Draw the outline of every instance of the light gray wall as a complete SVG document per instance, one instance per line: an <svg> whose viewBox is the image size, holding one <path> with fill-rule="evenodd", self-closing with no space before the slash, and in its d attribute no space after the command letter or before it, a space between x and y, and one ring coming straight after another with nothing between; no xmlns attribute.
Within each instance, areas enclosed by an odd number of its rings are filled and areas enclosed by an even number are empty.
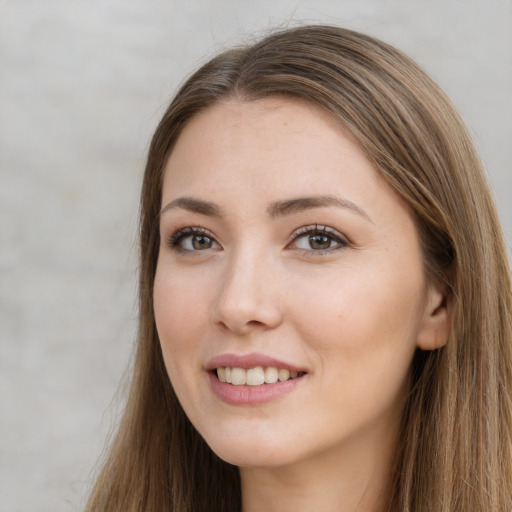
<svg viewBox="0 0 512 512"><path fill-rule="evenodd" d="M512 238L511 178L512 148L512 0L278 0L245 1L85 0L0 0L0 511L68 511L80 509L96 461L115 412L110 403L130 357L135 327L136 227L138 191L149 138L167 101L182 78L213 52L252 33L280 24L323 21L360 29L385 39L418 60L446 89L470 126L496 191L509 242Z"/></svg>

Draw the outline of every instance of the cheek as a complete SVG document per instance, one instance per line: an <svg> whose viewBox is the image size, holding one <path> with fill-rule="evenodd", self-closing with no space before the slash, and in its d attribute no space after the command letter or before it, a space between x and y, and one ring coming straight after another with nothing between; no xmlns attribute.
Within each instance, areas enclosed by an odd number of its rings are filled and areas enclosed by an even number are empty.
<svg viewBox="0 0 512 512"><path fill-rule="evenodd" d="M294 289L289 297L301 297L300 301L290 301L294 306L297 318L310 335L324 333L330 341L336 332L346 342L359 340L354 348L359 348L366 333L366 343L380 345L383 340L399 335L411 339L420 318L421 286L412 286L385 278L384 274L366 272L362 276L355 271L323 282L314 287L307 283L303 284L304 290Z"/></svg>
<svg viewBox="0 0 512 512"><path fill-rule="evenodd" d="M204 310L207 297L204 282L176 272L172 266L163 264L158 266L155 277L153 298L154 302L155 319L162 342L168 342L178 343L189 336L190 330L204 322Z"/></svg>
<svg viewBox="0 0 512 512"><path fill-rule="evenodd" d="M320 361L327 379L335 379L362 393L377 394L385 391L383 384L387 384L391 395L399 389L406 378L415 349L417 334L421 319L421 277L412 285L407 280L386 278L384 272L358 274L353 268L338 280L326 283L322 293L300 294L306 298L297 305L295 317L303 338ZM354 393L354 405L360 397L358 393Z"/></svg>
<svg viewBox="0 0 512 512"><path fill-rule="evenodd" d="M167 371L173 385L177 392L182 382L192 377L197 368L198 348L201 337L201 333L205 331L205 298L200 287L166 269L157 269L154 287L154 304L155 320L158 334Z"/></svg>

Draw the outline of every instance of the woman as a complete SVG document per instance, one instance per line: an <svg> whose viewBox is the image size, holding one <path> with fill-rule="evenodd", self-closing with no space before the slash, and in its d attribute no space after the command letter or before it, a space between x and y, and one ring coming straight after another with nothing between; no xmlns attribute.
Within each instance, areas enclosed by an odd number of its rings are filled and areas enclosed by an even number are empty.
<svg viewBox="0 0 512 512"><path fill-rule="evenodd" d="M254 45L224 52L199 69L181 88L159 124L151 144L142 191L141 228L140 331L131 390L118 433L90 500L88 510L210 511L305 510L445 512L512 510L511 396L511 287L503 237L481 166L465 127L446 96L411 60L384 43L355 32L329 26L307 26L273 34Z"/></svg>

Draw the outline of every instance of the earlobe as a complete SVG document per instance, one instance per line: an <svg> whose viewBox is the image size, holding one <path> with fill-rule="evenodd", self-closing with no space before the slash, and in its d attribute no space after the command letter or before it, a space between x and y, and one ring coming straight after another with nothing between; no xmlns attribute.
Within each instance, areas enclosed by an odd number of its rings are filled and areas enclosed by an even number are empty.
<svg viewBox="0 0 512 512"><path fill-rule="evenodd" d="M440 284L431 284L428 291L424 313L423 321L418 335L417 346L422 350L428 351L440 348L446 344L450 333L451 325L451 302L444 285Z"/></svg>

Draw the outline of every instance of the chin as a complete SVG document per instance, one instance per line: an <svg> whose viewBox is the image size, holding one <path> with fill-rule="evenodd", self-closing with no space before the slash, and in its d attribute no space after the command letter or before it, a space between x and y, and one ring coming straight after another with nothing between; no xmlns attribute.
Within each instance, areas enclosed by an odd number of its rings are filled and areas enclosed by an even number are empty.
<svg viewBox="0 0 512 512"><path fill-rule="evenodd" d="M232 448L224 450L214 451L219 458L231 464L239 467L268 468L285 466L294 462L289 453L285 456L279 456L281 454L271 453L267 450L258 453L242 450L233 450Z"/></svg>
<svg viewBox="0 0 512 512"><path fill-rule="evenodd" d="M208 445L217 456L226 462L241 467L277 467L287 465L294 462L298 455L289 446L282 443L277 447L275 442L262 439L257 439L252 436L252 439L239 439L233 440L233 436L223 440L213 440L205 439Z"/></svg>

